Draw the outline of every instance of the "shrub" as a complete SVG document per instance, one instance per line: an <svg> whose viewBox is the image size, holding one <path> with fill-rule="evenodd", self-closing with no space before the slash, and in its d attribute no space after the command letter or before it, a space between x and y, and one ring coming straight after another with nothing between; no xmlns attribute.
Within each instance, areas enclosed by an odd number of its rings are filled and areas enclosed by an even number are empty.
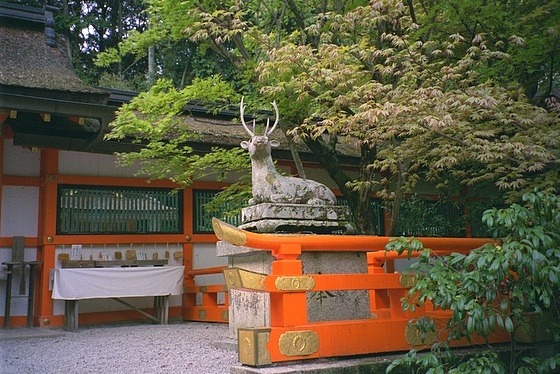
<svg viewBox="0 0 560 374"><path fill-rule="evenodd" d="M536 191L523 195L521 204L515 204L503 209L491 209L484 212L483 219L493 234L496 241L476 249L467 254L454 253L448 256L435 256L430 249L424 248L416 239L396 238L389 243L387 250L410 253L420 246L419 260L407 271L416 275L417 283L402 300L404 310L412 310L429 300L438 308L452 311L451 317L446 326L447 340L436 342L426 354L419 355L417 350L413 349L402 358L395 360L388 368L387 373L400 366L413 367L424 373L457 373L461 372L504 373L554 372L560 364L560 353L544 358L524 357L516 338L515 330L528 328L523 317L528 311L540 315L545 312L553 314L553 321L560 321L560 197ZM458 357L450 348L450 342L463 338L470 341L473 336L487 338L498 329L506 330L511 336L509 363L505 363L494 351L487 349L464 358ZM420 331L427 333L436 330L435 324L429 318L421 318L413 322ZM546 327L556 341L560 341L560 326L555 322Z"/></svg>

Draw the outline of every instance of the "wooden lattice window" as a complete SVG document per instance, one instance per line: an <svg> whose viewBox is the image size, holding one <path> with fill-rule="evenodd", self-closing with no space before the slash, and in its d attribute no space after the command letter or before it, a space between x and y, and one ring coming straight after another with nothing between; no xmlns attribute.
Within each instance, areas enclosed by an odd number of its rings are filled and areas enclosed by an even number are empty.
<svg viewBox="0 0 560 374"><path fill-rule="evenodd" d="M445 199L434 201L421 199L414 197L408 200L404 200L400 208L399 217L396 233L396 235L402 236L454 237L461 237L465 235L466 220L467 218L463 213L461 205L457 202L455 202Z"/></svg>
<svg viewBox="0 0 560 374"><path fill-rule="evenodd" d="M369 218L373 224L373 228L377 235L384 235L384 215L383 204L380 199L371 199L370 204L369 214ZM341 196L337 196L337 205L344 206L349 206L347 199ZM354 218L351 211L351 220L354 221Z"/></svg>
<svg viewBox="0 0 560 374"><path fill-rule="evenodd" d="M182 193L167 188L144 188L101 186L58 185L57 234L107 234L182 233Z"/></svg>
<svg viewBox="0 0 560 374"><path fill-rule="evenodd" d="M224 212L232 210L232 207L227 206L223 206L220 212L212 213L208 213L205 208L205 205L214 199L216 194L221 191L207 190L193 190L193 212L194 216L193 223L194 227L193 228L194 233L213 233L212 222L211 224L212 217L216 217L226 222L235 226L239 226L241 223L241 219L240 215L233 216L224 214Z"/></svg>

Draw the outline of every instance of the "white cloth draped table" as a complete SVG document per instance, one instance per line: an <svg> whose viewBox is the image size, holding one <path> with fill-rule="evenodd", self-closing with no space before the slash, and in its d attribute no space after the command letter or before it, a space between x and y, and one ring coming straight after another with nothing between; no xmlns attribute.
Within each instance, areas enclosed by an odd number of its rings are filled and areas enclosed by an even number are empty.
<svg viewBox="0 0 560 374"><path fill-rule="evenodd" d="M130 267L108 268L73 268L55 269L52 299L65 300L65 319L64 326L66 330L77 331L78 327L78 301L84 299L111 298L157 322L166 324L168 320L169 295L181 295L183 290L184 266L165 266L161 267ZM154 296L154 316L119 298L134 297L144 297L147 296Z"/></svg>
<svg viewBox="0 0 560 374"><path fill-rule="evenodd" d="M151 296L182 295L184 266L164 266L162 267L131 267L109 268L73 268L57 269L55 272L52 299L77 300L95 298L132 297Z"/></svg>

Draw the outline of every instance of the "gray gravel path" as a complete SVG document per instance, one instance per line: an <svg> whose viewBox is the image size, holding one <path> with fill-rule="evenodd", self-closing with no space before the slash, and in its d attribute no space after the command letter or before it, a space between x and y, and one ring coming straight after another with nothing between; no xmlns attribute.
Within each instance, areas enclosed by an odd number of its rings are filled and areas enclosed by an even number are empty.
<svg viewBox="0 0 560 374"><path fill-rule="evenodd" d="M56 373L176 373L211 374L230 373L230 367L239 364L233 344L228 348L228 330L228 324L190 322L180 322L167 325L138 324L94 326L84 326L77 332L61 331L61 336L20 339L0 339L0 373L39 373L43 374Z"/></svg>

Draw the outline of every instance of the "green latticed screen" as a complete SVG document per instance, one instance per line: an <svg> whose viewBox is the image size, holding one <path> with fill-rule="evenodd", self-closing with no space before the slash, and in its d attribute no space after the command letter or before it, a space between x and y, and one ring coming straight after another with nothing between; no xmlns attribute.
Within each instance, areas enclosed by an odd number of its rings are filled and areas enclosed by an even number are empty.
<svg viewBox="0 0 560 374"><path fill-rule="evenodd" d="M164 188L144 188L100 186L59 185L58 192L57 234L131 234L154 233L182 233L182 193Z"/></svg>
<svg viewBox="0 0 560 374"><path fill-rule="evenodd" d="M233 207L225 206L221 207L220 211L209 213L205 208L205 204L211 202L220 191L208 190L193 190L193 225L194 225L193 229L194 233L213 233L212 222L212 217L216 217L228 223L237 227L241 224L241 218L240 213L235 215L227 214L225 213L231 211Z"/></svg>
<svg viewBox="0 0 560 374"><path fill-rule="evenodd" d="M459 203L447 200L439 200L435 201L425 200L414 198L403 201L400 210L398 224L395 235L410 236L449 237L463 237L465 233L466 218L463 213L462 207Z"/></svg>
<svg viewBox="0 0 560 374"><path fill-rule="evenodd" d="M374 223L374 230L377 235L384 235L384 223L383 204L380 199L372 199L370 203L370 207L368 211L369 215L369 219ZM348 201L343 197L337 196L337 205L348 206Z"/></svg>

